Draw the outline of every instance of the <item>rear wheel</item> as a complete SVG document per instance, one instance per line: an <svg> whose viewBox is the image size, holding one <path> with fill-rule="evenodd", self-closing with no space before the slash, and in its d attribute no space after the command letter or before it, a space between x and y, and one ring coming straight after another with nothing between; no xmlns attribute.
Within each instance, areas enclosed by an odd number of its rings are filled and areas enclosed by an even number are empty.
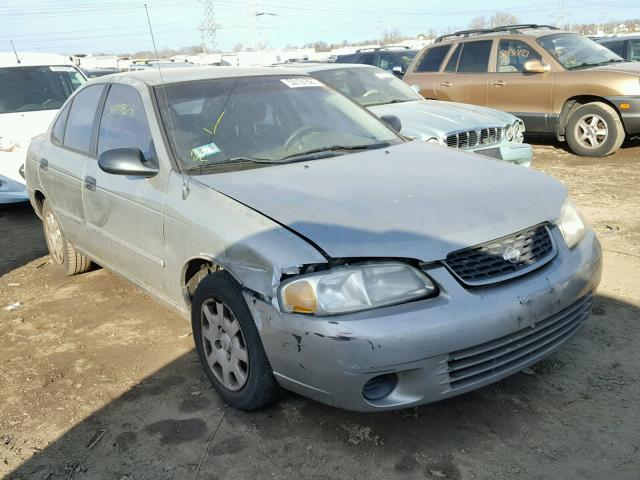
<svg viewBox="0 0 640 480"><path fill-rule="evenodd" d="M240 286L228 272L221 271L207 275L197 286L192 303L192 327L196 350L202 365L212 385L225 402L239 409L252 410L266 406L276 401L280 396L281 390L274 377L255 324L242 294Z"/></svg>
<svg viewBox="0 0 640 480"><path fill-rule="evenodd" d="M576 155L591 157L603 157L611 154L618 150L624 141L625 133L621 120L616 111L609 105L599 102L593 102L584 105L575 110L568 120L565 131L565 135L570 148Z"/></svg>
<svg viewBox="0 0 640 480"><path fill-rule="evenodd" d="M91 268L91 261L84 255L75 249L63 233L56 215L48 201L44 200L42 212L43 224L46 242L53 263L61 268L66 275L73 275L86 272Z"/></svg>

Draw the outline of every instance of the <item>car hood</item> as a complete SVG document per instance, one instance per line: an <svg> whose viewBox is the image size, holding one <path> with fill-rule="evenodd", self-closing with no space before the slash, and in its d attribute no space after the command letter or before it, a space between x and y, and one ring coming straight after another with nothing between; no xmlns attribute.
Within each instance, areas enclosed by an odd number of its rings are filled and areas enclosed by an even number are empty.
<svg viewBox="0 0 640 480"><path fill-rule="evenodd" d="M300 163L233 172L198 176L194 179L246 205L303 236L332 258L361 257L394 257L433 261L445 258L449 252L498 238L546 221L556 221L567 193L563 184L543 174L495 160L478 162L475 155L414 141L388 148Z"/></svg>
<svg viewBox="0 0 640 480"><path fill-rule="evenodd" d="M434 137L442 138L451 132L489 127L503 126L516 121L516 117L508 113L484 107L452 102L429 100L417 100L401 103L378 105L367 108L378 117L385 115L394 115L401 119L402 125L402 133L413 138L424 140Z"/></svg>
<svg viewBox="0 0 640 480"><path fill-rule="evenodd" d="M640 62L621 62L617 63L614 63L602 65L595 67L591 67L587 69L584 69L584 71L594 71L598 70L603 71L612 71L628 73L634 74L640 76Z"/></svg>

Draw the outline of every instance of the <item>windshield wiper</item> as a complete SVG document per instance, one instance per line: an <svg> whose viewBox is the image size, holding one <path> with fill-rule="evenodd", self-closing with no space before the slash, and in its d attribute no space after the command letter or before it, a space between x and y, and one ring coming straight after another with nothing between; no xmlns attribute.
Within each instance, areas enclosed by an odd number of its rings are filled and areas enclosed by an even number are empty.
<svg viewBox="0 0 640 480"><path fill-rule="evenodd" d="M319 153L342 152L346 152L362 150L367 150L381 148L389 146L390 142L381 142L375 143L349 146L337 145L322 147L290 155L284 157L276 163L289 163L293 161L301 161L309 159L308 157Z"/></svg>
<svg viewBox="0 0 640 480"><path fill-rule="evenodd" d="M248 157L235 157L219 162L210 162L191 166L184 169L184 173L194 173L201 174L207 170L219 168L234 164L244 164L249 163L265 165L266 164L272 164L277 163L268 159Z"/></svg>
<svg viewBox="0 0 640 480"><path fill-rule="evenodd" d="M605 65L612 63L616 63L625 62L627 61L623 59L611 59L607 61L593 63L585 62L579 65L575 65L575 66L569 68L569 70L573 70L575 69L582 68L595 67Z"/></svg>
<svg viewBox="0 0 640 480"><path fill-rule="evenodd" d="M382 105L393 104L402 103L407 102L412 100L404 99L393 99L389 101L370 103L372 104L366 104L363 106L369 107Z"/></svg>

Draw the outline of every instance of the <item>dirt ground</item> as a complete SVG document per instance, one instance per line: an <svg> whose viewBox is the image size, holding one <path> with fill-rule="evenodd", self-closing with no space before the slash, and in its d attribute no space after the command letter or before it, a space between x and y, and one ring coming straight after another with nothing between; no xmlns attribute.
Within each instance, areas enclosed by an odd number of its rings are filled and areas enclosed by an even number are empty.
<svg viewBox="0 0 640 480"><path fill-rule="evenodd" d="M274 406L260 412L244 413L225 406L210 388L197 362L188 323L112 273L99 269L78 277L62 277L47 261L40 223L28 207L0 207L0 477L15 479L240 479L244 478L303 479L589 479L636 480L640 478L640 144L636 141L608 159L591 160L575 158L557 145L536 143L535 166L567 183L577 204L600 236L604 248L605 268L593 315L587 326L562 350L525 372L468 395L411 410L378 414L357 414L337 410L291 394ZM17 302L21 305L10 312L4 308Z"/></svg>

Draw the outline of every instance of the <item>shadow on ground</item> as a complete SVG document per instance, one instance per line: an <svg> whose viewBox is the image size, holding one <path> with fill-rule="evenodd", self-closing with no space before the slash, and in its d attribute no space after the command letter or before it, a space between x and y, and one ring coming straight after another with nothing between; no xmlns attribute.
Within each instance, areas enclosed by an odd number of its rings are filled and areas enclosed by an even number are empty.
<svg viewBox="0 0 640 480"><path fill-rule="evenodd" d="M0 250L0 276L35 259L47 254L47 249L40 221L33 210L29 202L25 202L17 204L0 205Z"/></svg>
<svg viewBox="0 0 640 480"><path fill-rule="evenodd" d="M477 478L526 478L637 479L640 457L637 424L640 403L637 348L639 308L610 298L598 297L590 322L566 347L528 371L471 394L415 409L377 414L359 414L337 410L291 394L270 408L248 414L223 405L207 383L193 351L183 355L73 427L8 475L8 479L192 479L292 478L325 479L382 478L458 479Z"/></svg>

